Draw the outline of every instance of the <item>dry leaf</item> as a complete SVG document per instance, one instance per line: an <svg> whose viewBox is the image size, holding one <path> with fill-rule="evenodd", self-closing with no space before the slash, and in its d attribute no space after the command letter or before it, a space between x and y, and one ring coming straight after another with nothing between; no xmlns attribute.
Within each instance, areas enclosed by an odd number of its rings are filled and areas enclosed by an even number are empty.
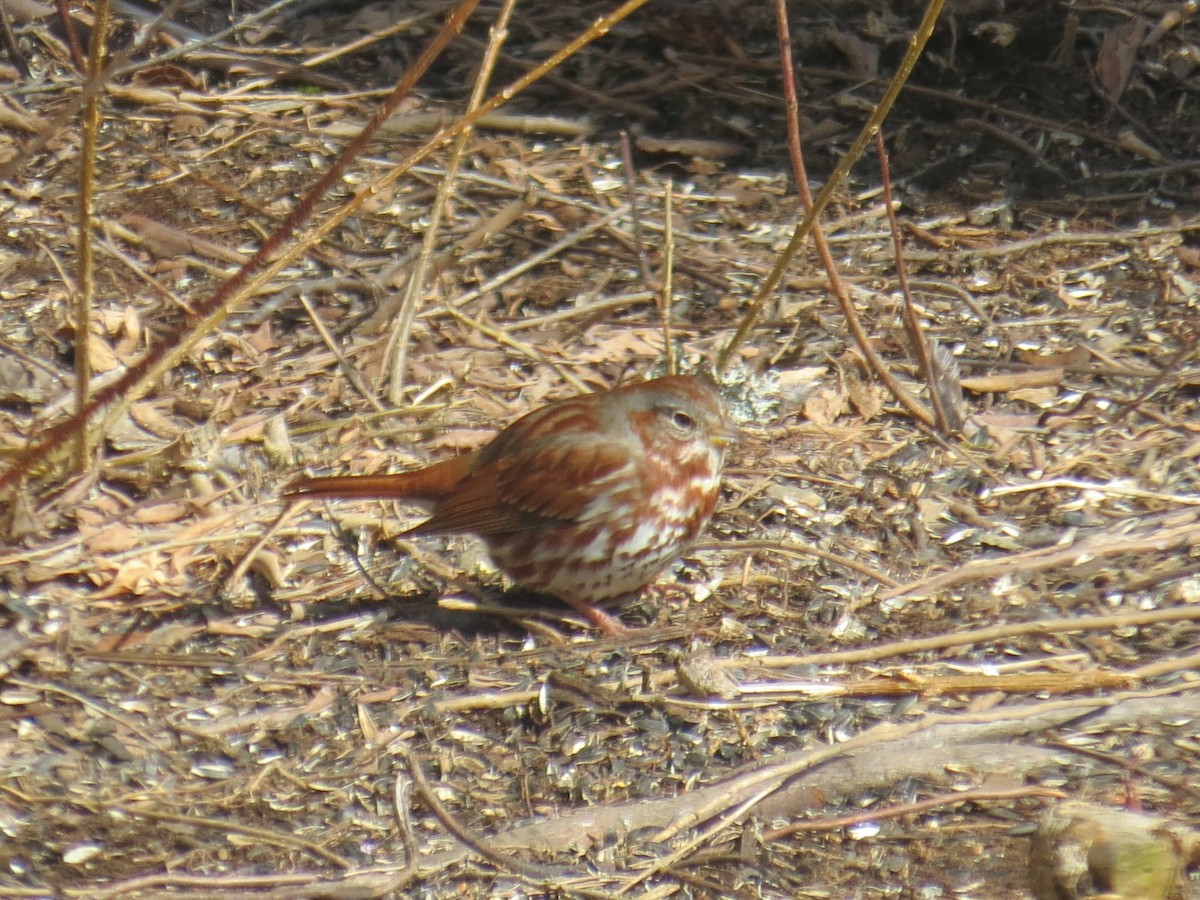
<svg viewBox="0 0 1200 900"><path fill-rule="evenodd" d="M3 4L6 13L17 22L23 22L48 16L54 12L53 4L45 4L39 3L34 0L0 0Z"/></svg>
<svg viewBox="0 0 1200 900"><path fill-rule="evenodd" d="M1065 371L1062 367L961 379L961 388L976 393L1004 393L1024 389L1050 386L1060 384L1065 375Z"/></svg>
<svg viewBox="0 0 1200 900"><path fill-rule="evenodd" d="M594 349L575 355L574 360L578 362L627 362L631 359L656 359L661 356L663 343L661 331L646 329L610 328L606 329L594 328L592 333L597 336L594 343Z"/></svg>
<svg viewBox="0 0 1200 900"><path fill-rule="evenodd" d="M207 122L203 117L192 114L182 114L172 118L168 124L168 131L174 138L183 136L194 137L201 135L207 130Z"/></svg>
<svg viewBox="0 0 1200 900"><path fill-rule="evenodd" d="M865 421L869 421L877 416L882 409L887 393L879 384L852 379L849 384L848 395L849 402L858 413Z"/></svg>
<svg viewBox="0 0 1200 900"><path fill-rule="evenodd" d="M635 143L638 149L650 153L673 153L698 159L715 160L724 160L741 153L746 149L743 145L732 142L710 139L694 138L656 139L644 135L636 138Z"/></svg>
<svg viewBox="0 0 1200 900"><path fill-rule="evenodd" d="M496 436L496 428L456 428L441 432L431 437L427 442L427 446L435 448L450 448L466 451L477 449Z"/></svg>
<svg viewBox="0 0 1200 900"><path fill-rule="evenodd" d="M1120 146L1125 150L1157 164L1164 164L1168 162L1168 158L1156 149L1151 146L1139 135L1131 129L1122 129L1117 136Z"/></svg>
<svg viewBox="0 0 1200 900"><path fill-rule="evenodd" d="M159 409L159 401L141 401L132 405L129 409L129 415L138 426L156 437L169 441L178 437L185 432L178 424L162 415Z"/></svg>
<svg viewBox="0 0 1200 900"><path fill-rule="evenodd" d="M156 503L140 507L132 515L132 520L140 524L162 524L175 522L186 518L191 511L188 504L182 501Z"/></svg>
<svg viewBox="0 0 1200 900"><path fill-rule="evenodd" d="M1175 248L1175 253L1179 261L1189 268L1194 269L1200 269L1200 247L1185 244L1181 244Z"/></svg>
<svg viewBox="0 0 1200 900"><path fill-rule="evenodd" d="M88 345L91 367L93 372L98 374L107 372L123 367L123 363L115 351L105 338L94 333L90 333L88 337Z"/></svg>
<svg viewBox="0 0 1200 900"><path fill-rule="evenodd" d="M145 538L141 532L122 523L113 523L94 531L89 529L81 528L80 533L89 552L98 554L119 552L131 549Z"/></svg>
<svg viewBox="0 0 1200 900"><path fill-rule="evenodd" d="M1000 47L1008 47L1020 35L1020 29L1013 23L995 20L980 23L971 31L974 36L989 40L994 44Z"/></svg>
<svg viewBox="0 0 1200 900"><path fill-rule="evenodd" d="M6 527L8 541L14 543L28 536L39 534L43 531L43 524L37 513L37 509L24 489L18 489L9 504Z"/></svg>
<svg viewBox="0 0 1200 900"><path fill-rule="evenodd" d="M15 131L22 131L29 134L37 134L45 127L45 123L37 117L26 113L17 107L15 103L8 97L0 97L0 129L7 129Z"/></svg>
<svg viewBox="0 0 1200 900"><path fill-rule="evenodd" d="M131 83L141 88L175 88L199 92L203 91L204 87L203 82L188 70L178 66L167 64L159 64L136 70ZM201 123L203 131L203 119Z"/></svg>
<svg viewBox="0 0 1200 900"><path fill-rule="evenodd" d="M727 671L717 666L714 654L709 647L697 644L693 646L676 661L675 672L680 684L691 696L730 699L737 697L740 692L738 684Z"/></svg>
<svg viewBox="0 0 1200 900"><path fill-rule="evenodd" d="M109 579L99 570L108 568L103 559L97 560L98 566L88 573L95 583L103 586L92 595L93 599L104 599L132 594L136 596L146 594L162 585L163 561L159 553L129 560L119 565Z"/></svg>
<svg viewBox="0 0 1200 900"><path fill-rule="evenodd" d="M866 77L873 77L878 74L880 50L877 45L864 41L851 33L828 29L824 37L837 48L847 59L854 74Z"/></svg>
<svg viewBox="0 0 1200 900"><path fill-rule="evenodd" d="M283 569L279 555L273 551L262 549L250 560L250 569L264 578L271 587L278 590L283 588L286 584L286 579L283 574Z"/></svg>
<svg viewBox="0 0 1200 900"><path fill-rule="evenodd" d="M1149 27L1142 19L1135 19L1110 29L1104 36L1095 67L1096 78L1105 94L1113 103L1118 102L1126 89L1136 61L1138 51Z"/></svg>
<svg viewBox="0 0 1200 900"><path fill-rule="evenodd" d="M1091 355L1083 345L1075 345L1069 350L1057 353L1043 354L1032 351L1019 350L1016 355L1018 360L1027 365L1054 369L1060 367L1085 365L1090 361Z"/></svg>
<svg viewBox="0 0 1200 900"><path fill-rule="evenodd" d="M809 420L820 425L830 425L840 416L846 412L848 396L846 390L841 387L825 387L813 392L804 403L804 413Z"/></svg>
<svg viewBox="0 0 1200 900"><path fill-rule="evenodd" d="M1010 393L1011 399L1023 401L1042 408L1052 403L1057 399L1059 392L1052 388L1029 388L1016 390Z"/></svg>
<svg viewBox="0 0 1200 900"><path fill-rule="evenodd" d="M806 516L812 516L814 512L823 512L828 507L820 492L811 489L785 484L771 483L765 490L766 495L772 499L778 501L785 509L802 512Z"/></svg>
<svg viewBox="0 0 1200 900"><path fill-rule="evenodd" d="M14 401L38 405L46 403L56 395L61 382L42 367L27 364L15 356L0 354L0 401L5 403Z"/></svg>

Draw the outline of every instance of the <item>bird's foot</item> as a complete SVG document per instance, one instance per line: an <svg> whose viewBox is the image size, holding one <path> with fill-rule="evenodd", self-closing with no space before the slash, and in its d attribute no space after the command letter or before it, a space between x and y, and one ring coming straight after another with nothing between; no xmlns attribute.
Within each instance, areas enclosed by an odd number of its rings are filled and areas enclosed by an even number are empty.
<svg viewBox="0 0 1200 900"><path fill-rule="evenodd" d="M566 603L576 610L592 625L600 631L609 636L627 635L633 630L624 624L614 616L585 601L571 600L562 598Z"/></svg>

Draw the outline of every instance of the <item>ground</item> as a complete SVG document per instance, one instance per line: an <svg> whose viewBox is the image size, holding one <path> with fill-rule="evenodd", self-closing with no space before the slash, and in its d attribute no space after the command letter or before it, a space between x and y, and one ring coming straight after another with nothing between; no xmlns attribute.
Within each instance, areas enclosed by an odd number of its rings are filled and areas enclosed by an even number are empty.
<svg viewBox="0 0 1200 900"><path fill-rule="evenodd" d="M305 206L305 198L430 43L450 9L444 2L322 5L251 21L256 5L180 7L166 32L125 6L116 12L94 151L87 150L79 75L61 23L2 5L14 19L16 47L2 65L0 227L0 510L0 677L0 896L640 896L855 898L1031 898L1030 832L1066 798L1090 802L1069 838L1106 841L1104 810L1139 809L1175 829L1185 858L1197 818L1200 602L1200 29L1176 3L951 3L883 130L905 259L898 264L873 150L840 183L822 219L845 305L807 239L743 337L734 340L804 213L788 148L774 8L760 3L649 4L483 120L459 151L434 131L463 113L489 37L504 36L488 97L616 7L606 2L520 3L502 34L499 2L483 3L379 133ZM298 474L398 471L481 446L504 424L551 399L665 371L663 288L670 260L670 344L684 369L716 365L745 438L729 458L719 510L700 542L650 590L613 608L632 632L605 637L557 602L511 591L471 537L403 537L421 510L389 502L286 505L280 495ZM817 191L869 116L918 25L917 4L830 0L789 9L805 165ZM94 411L72 419L79 326L86 318ZM91 184L91 275L79 249L81 183ZM265 244L275 265L246 288L237 272ZM244 27L209 47L186 43L233 21ZM1184 871L1172 896L1200 896ZM913 350L928 341L941 348L925 366ZM917 323L906 326L903 270ZM933 419L930 381L947 415Z"/></svg>

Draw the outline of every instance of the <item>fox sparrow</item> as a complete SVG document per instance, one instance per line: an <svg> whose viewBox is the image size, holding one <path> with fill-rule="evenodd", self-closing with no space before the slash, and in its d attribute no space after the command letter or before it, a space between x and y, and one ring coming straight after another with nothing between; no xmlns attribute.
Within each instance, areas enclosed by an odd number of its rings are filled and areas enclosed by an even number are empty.
<svg viewBox="0 0 1200 900"><path fill-rule="evenodd" d="M405 534L470 533L481 537L495 563L520 586L558 596L607 633L623 632L620 622L593 605L641 589L687 548L711 517L718 494L725 448L737 439L737 430L715 385L697 376L673 375L611 390L552 402L520 418L479 450L401 474L301 478L286 491L289 498L398 499L432 503L432 516Z"/></svg>

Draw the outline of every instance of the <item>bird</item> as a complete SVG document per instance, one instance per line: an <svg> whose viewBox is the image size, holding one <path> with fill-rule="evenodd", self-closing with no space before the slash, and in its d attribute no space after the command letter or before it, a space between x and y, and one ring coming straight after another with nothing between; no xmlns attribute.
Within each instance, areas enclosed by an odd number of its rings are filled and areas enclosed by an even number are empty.
<svg viewBox="0 0 1200 900"><path fill-rule="evenodd" d="M431 516L403 533L410 536L465 532L481 538L494 564L519 586L558 597L605 634L621 634L629 629L597 605L638 592L688 549L711 518L719 493L726 449L740 439L738 429L716 384L704 375L672 374L607 390L553 401L519 418L480 449L398 474L301 477L286 490L285 499L397 499L430 505Z"/></svg>

